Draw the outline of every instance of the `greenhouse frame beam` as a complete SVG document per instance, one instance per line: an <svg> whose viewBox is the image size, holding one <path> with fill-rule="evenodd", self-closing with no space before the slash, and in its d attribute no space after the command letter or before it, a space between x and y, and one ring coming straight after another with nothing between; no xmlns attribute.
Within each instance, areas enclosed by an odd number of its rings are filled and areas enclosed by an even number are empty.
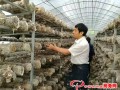
<svg viewBox="0 0 120 90"><path fill-rule="evenodd" d="M75 24L74 23L73 21L72 23L71 19L66 16L62 13L60 12L62 11L60 11L51 3L47 0L46 0L48 3L58 11L69 20L71 21L71 23Z"/></svg>
<svg viewBox="0 0 120 90"><path fill-rule="evenodd" d="M59 14L64 13L76 10L88 8L95 8L100 9L111 12L118 15L120 14L115 12L102 8L94 7L85 7L83 8L79 8L70 10L63 12L60 13L55 15L56 16L61 15Z"/></svg>
<svg viewBox="0 0 120 90"><path fill-rule="evenodd" d="M113 6L111 5L109 9L109 11L108 11L104 14L103 19L104 19L107 14L108 14L110 10ZM102 22L101 20L99 23L98 21L98 24ZM108 19L109 19L109 18L108 17Z"/></svg>
<svg viewBox="0 0 120 90"><path fill-rule="evenodd" d="M58 8L69 5L77 3L86 2L93 2L91 1L93 0L89 1L84 1L76 2L65 4L61 6L55 7ZM102 3L108 5L110 5L117 8L120 8L120 7L115 5L104 2L99 1L92 1L94 2ZM50 11L54 10L55 9L51 9ZM40 5L39 3L38 5Z"/></svg>
<svg viewBox="0 0 120 90"><path fill-rule="evenodd" d="M80 6L80 4L78 4L81 17L84 23L84 20L82 16L82 12ZM77 1L80 3L80 1L78 0Z"/></svg>
<svg viewBox="0 0 120 90"><path fill-rule="evenodd" d="M111 17L112 18L117 18L110 15L106 15L107 16ZM93 12L85 12L82 14L87 13L91 13ZM90 16L88 15L84 15L86 16L82 16L85 17ZM98 14L100 14L104 15L106 14L101 13ZM75 15L77 14L74 14L74 15L70 15L71 17ZM60 19L66 19L64 18L66 17L62 18ZM98 12L94 12L94 13L98 13ZM99 17L96 15L95 15L95 16ZM80 14L79 12L78 14ZM79 18L81 18L80 16ZM70 17L69 16L69 18L70 18ZM77 18L78 18L78 17L77 16ZM73 17L73 19L74 19L74 18ZM71 20L72 20L72 19L71 18Z"/></svg>

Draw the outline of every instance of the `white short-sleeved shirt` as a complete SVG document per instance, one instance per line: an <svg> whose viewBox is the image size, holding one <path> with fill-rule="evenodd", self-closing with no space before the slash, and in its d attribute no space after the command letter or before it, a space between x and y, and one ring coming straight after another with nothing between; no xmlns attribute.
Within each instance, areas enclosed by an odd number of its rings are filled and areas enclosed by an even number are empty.
<svg viewBox="0 0 120 90"><path fill-rule="evenodd" d="M68 49L71 54L71 62L74 64L89 64L88 60L89 62L89 45L85 37L84 36L79 39L74 41L76 42Z"/></svg>

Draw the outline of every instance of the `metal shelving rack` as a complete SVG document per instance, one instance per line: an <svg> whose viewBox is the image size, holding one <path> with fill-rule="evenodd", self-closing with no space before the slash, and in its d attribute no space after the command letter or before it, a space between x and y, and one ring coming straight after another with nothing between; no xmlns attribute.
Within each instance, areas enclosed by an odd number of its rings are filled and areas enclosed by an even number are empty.
<svg viewBox="0 0 120 90"><path fill-rule="evenodd" d="M117 34L117 30L115 26L115 24L113 28L111 31L113 31L113 35L110 35L110 37L113 37L111 42L113 49L112 47L113 54L114 52L113 58L114 56L113 60L113 64L112 62L110 69L111 67L111 70L114 70L112 71L116 70L116 64L115 66L117 51L116 53L117 49L116 40ZM116 76L112 75L112 77L111 77L109 82L107 83L116 83ZM105 35L102 37L104 38L108 37L107 36L106 30L105 32L104 30ZM106 46L109 45L107 41L104 42L106 42ZM97 38L101 38L99 35ZM107 88L106 90L108 90ZM112 90L111 88L110 90ZM117 90L116 88L115 90ZM109 31L109 30L108 29L108 31ZM101 40L100 39L100 41L101 41Z"/></svg>
<svg viewBox="0 0 120 90"><path fill-rule="evenodd" d="M31 51L31 59L32 69L30 73L30 83L32 87L31 90L33 90L33 85L34 71L33 64L35 56L34 53L35 49L34 51L35 41L35 35L37 35L37 33L40 37L41 33L34 32L36 31L36 27L35 30L31 31L33 32L17 33L18 32L7 34L1 34L0 36L5 36L14 35L12 36L17 35L22 35L24 38L24 35L31 35L31 44L32 42ZM33 15L29 17L31 18L32 16L32 21L35 25L35 19L36 21L35 16L35 8L34 11L29 11L25 9L23 9L23 8L18 6L11 2L7 0L4 0L5 2L14 6L23 10L23 12L21 13L9 15L5 15L8 16L19 16L28 14L32 15L31 14ZM57 25L54 23L55 24L51 23L52 22L43 18L47 23L49 23L51 27L54 27L55 25L55 28L60 28L58 29L62 31L61 32L66 29L62 26ZM62 71L61 70L62 67L61 64L59 68L61 69L59 70L61 74ZM62 44L62 40L63 38L59 36L60 41ZM58 36L51 36L53 38ZM5 10L0 8L0 10L2 10L7 11ZM60 59L60 61L60 65L62 62ZM54 26L51 26L52 25ZM24 43L24 40L23 41Z"/></svg>
<svg viewBox="0 0 120 90"><path fill-rule="evenodd" d="M35 31L34 29L31 33L32 35L31 40L32 38L31 43L32 41L31 54L31 59L32 69L30 73L30 83L32 87L32 89L30 90L33 90L33 83L34 71L33 67L34 55L34 51L35 37ZM34 11L29 11L17 5L16 5L13 3L7 0L3 0L5 3L10 4L18 8L23 10L24 11L26 12L10 15L5 15L8 16L18 16L32 13L32 22L35 23L35 9L34 7ZM29 33L13 33L9 34L1 34L0 36L4 36L15 35L20 35L31 34ZM5 11L7 10L1 8L0 9L1 12L2 10ZM5 28L6 30L6 27L2 27ZM8 12L9 11L7 11L7 12ZM7 27L7 29L8 29L8 28Z"/></svg>

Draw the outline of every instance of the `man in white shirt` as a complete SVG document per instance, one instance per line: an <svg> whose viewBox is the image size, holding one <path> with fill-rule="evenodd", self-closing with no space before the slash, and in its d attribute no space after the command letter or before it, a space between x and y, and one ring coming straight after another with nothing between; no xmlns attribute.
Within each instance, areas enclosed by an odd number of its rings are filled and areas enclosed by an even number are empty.
<svg viewBox="0 0 120 90"><path fill-rule="evenodd" d="M78 23L80 24L75 25L75 27L73 31L73 37L76 39L74 43L69 49L58 47L55 45L50 44L48 45L47 46L48 49L56 51L61 53L65 55L67 55L71 54L71 63L73 64L72 69L72 80L83 80L87 86L88 82L88 78L89 70L89 45L85 37L88 30L88 28L82 23ZM79 90L86 90L88 89L84 89L82 86L82 89ZM68 90L75 90L75 88L71 89Z"/></svg>

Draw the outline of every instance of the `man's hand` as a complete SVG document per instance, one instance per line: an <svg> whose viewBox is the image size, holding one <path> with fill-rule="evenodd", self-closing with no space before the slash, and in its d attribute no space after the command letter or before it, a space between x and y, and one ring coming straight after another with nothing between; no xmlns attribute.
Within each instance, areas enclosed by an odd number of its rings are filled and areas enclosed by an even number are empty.
<svg viewBox="0 0 120 90"><path fill-rule="evenodd" d="M52 44L47 44L47 49L52 50L54 50L56 46L54 43L54 45Z"/></svg>

